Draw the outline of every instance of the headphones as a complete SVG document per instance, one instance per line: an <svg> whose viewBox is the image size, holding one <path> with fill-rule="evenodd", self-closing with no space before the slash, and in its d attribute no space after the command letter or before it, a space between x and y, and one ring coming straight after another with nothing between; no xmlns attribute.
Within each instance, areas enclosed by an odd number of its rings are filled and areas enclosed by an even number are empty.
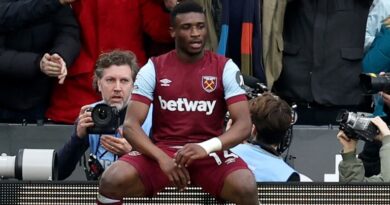
<svg viewBox="0 0 390 205"><path fill-rule="evenodd" d="M244 83L242 87L245 91L248 99L252 99L264 95L262 94L269 91L268 87L264 84L260 82L260 80L252 76L246 75L242 75ZM274 151L271 151L273 153L277 155L280 155L286 151L290 146L292 141L293 135L293 125L297 122L298 116L296 111L297 105L295 104L290 105L291 111L292 119L290 127L287 130L276 150L277 153L274 153ZM256 144L269 151L270 151L270 150L269 146L251 139L250 143L255 144ZM274 96L274 97L279 99L279 96L272 94L274 93L268 92Z"/></svg>

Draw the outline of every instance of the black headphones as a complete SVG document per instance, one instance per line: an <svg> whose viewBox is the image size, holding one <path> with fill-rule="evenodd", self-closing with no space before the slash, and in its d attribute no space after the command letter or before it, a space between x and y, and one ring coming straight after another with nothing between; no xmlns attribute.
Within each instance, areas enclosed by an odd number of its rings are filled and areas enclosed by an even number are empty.
<svg viewBox="0 0 390 205"><path fill-rule="evenodd" d="M246 75L242 75L243 77L244 84L242 87L245 91L248 98L249 99L255 98L260 96L264 93L269 91L269 90L266 85L262 83L256 78L252 76ZM293 135L293 126L296 122L298 118L296 111L297 104L294 104L290 106L291 110L292 120L290 127L289 127L277 148L276 153L273 153L276 151L271 151L271 154L272 153L279 156L280 155L286 151L290 146L292 141ZM253 140L251 140L247 142L249 142L260 146L265 149L265 150L270 151L270 149L269 145L264 144L264 143ZM279 98L280 97L271 93L275 98ZM273 147L272 150L274 150Z"/></svg>

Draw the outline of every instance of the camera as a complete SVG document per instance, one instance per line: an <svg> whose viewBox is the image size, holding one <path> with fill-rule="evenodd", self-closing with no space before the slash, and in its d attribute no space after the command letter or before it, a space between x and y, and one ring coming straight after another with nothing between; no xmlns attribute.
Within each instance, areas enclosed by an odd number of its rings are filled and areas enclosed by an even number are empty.
<svg viewBox="0 0 390 205"><path fill-rule="evenodd" d="M390 93L390 73L386 73L383 75L378 75L373 73L363 74L365 73L361 74L360 75L360 84L363 89L365 93L370 94L374 94L378 92L382 91L386 93Z"/></svg>
<svg viewBox="0 0 390 205"><path fill-rule="evenodd" d="M92 110L88 110L86 111L91 111L91 116L94 123L94 126L88 128L88 133L91 134L115 134L115 133L118 128L120 124L120 118L118 109L116 107L107 105L107 104L102 103L100 104L95 105Z"/></svg>
<svg viewBox="0 0 390 205"><path fill-rule="evenodd" d="M3 179L15 178L21 180L57 180L58 172L57 164L57 160L55 150L51 149L19 149L17 156L7 156L4 152L0 156L0 180Z"/></svg>
<svg viewBox="0 0 390 205"><path fill-rule="evenodd" d="M379 131L377 127L371 122L371 118L369 116L373 114L365 113L357 113L345 111L339 113L337 117L336 121L339 122L339 129L344 131L347 137L354 139L358 139L366 141L373 141L376 136L378 135Z"/></svg>
<svg viewBox="0 0 390 205"><path fill-rule="evenodd" d="M246 93L246 95L248 99L252 99L257 97L261 95L263 93L269 91L267 86L259 81L257 78L251 76L245 75L243 75L243 79L244 83L242 86Z"/></svg>

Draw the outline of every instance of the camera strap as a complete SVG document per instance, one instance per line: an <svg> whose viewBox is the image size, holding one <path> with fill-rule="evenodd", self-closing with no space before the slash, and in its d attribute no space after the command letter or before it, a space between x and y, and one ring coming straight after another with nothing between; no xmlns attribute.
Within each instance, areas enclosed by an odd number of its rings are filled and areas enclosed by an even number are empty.
<svg viewBox="0 0 390 205"><path fill-rule="evenodd" d="M90 178L90 174L89 167L87 165L85 153L84 153L82 157L82 163L84 172L87 179L87 180L91 180Z"/></svg>

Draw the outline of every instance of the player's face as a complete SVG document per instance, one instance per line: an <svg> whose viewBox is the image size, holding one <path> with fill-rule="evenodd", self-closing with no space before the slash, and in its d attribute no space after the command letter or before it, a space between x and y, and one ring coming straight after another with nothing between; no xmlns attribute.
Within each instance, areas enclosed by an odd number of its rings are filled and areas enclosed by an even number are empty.
<svg viewBox="0 0 390 205"><path fill-rule="evenodd" d="M113 65L108 68L104 69L102 78L98 80L98 88L102 95L104 101L111 106L115 106L119 110L126 106L130 98L130 95L133 88L132 72L129 65L124 65L116 66L118 65Z"/></svg>
<svg viewBox="0 0 390 205"><path fill-rule="evenodd" d="M205 16L203 13L191 12L189 13L178 14L175 19L175 24L173 28L171 28L171 35L175 38L176 48L178 52L186 57L192 58L203 55L203 51L205 44L205 40L207 33L206 25L205 20Z"/></svg>

